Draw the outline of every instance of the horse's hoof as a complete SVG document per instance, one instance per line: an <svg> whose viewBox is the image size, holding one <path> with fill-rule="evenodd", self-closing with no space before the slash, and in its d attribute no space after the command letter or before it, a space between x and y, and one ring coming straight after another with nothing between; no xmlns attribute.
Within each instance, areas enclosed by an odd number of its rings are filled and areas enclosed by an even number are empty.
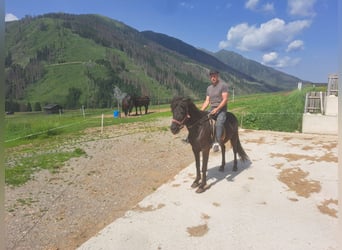
<svg viewBox="0 0 342 250"><path fill-rule="evenodd" d="M197 182L193 182L191 186L191 188L195 188L199 186L200 184Z"/></svg>
<svg viewBox="0 0 342 250"><path fill-rule="evenodd" d="M235 166L233 168L234 173L235 172L239 169Z"/></svg>
<svg viewBox="0 0 342 250"><path fill-rule="evenodd" d="M224 167L221 166L219 169L220 172L223 172L224 171Z"/></svg>
<svg viewBox="0 0 342 250"><path fill-rule="evenodd" d="M207 184L203 185L200 185L196 191L196 193L203 193L204 192L211 187L211 184L207 185Z"/></svg>

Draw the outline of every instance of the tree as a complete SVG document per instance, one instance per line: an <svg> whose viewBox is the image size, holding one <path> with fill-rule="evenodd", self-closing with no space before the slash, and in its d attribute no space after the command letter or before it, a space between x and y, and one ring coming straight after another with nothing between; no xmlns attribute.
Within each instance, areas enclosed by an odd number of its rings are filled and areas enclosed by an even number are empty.
<svg viewBox="0 0 342 250"><path fill-rule="evenodd" d="M120 89L118 88L120 87L114 86L114 97L117 101L117 106L119 111L120 109L120 104L122 101L122 100L126 95L126 93L122 93Z"/></svg>
<svg viewBox="0 0 342 250"><path fill-rule="evenodd" d="M28 84L33 83L36 81L37 81L43 77L45 73L45 70L42 63L40 63L37 59L33 59L31 58L29 62L26 66L24 70L25 70L25 80L27 83Z"/></svg>
<svg viewBox="0 0 342 250"><path fill-rule="evenodd" d="M27 105L27 112L32 112L32 107L30 102L28 102Z"/></svg>
<svg viewBox="0 0 342 250"><path fill-rule="evenodd" d="M82 91L79 89L74 87L70 87L69 90L66 101L66 107L69 108L77 108L79 105L79 101Z"/></svg>
<svg viewBox="0 0 342 250"><path fill-rule="evenodd" d="M8 52L8 53L5 59L5 67L10 67L12 65L13 61L11 52Z"/></svg>
<svg viewBox="0 0 342 250"><path fill-rule="evenodd" d="M42 111L41 105L40 102L36 102L34 105L34 110L37 111Z"/></svg>

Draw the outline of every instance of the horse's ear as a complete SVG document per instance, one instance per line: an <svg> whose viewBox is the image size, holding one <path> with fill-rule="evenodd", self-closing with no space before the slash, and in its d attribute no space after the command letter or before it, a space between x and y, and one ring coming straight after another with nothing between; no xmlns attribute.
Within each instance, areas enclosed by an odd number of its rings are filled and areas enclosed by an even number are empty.
<svg viewBox="0 0 342 250"><path fill-rule="evenodd" d="M186 101L188 103L192 102L191 98L189 97L185 97L184 96L183 101Z"/></svg>

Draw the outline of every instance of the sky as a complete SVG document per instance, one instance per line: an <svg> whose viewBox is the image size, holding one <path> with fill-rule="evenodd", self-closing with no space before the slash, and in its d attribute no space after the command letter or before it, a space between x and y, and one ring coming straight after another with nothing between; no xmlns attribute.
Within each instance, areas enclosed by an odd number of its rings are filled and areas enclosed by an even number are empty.
<svg viewBox="0 0 342 250"><path fill-rule="evenodd" d="M245 57L297 77L305 81L317 82L328 82L329 74L338 73L338 0L197 0L102 0L5 0L5 16L6 22L20 19L26 16L35 16L48 13L59 12L74 14L99 14L122 22L139 31L149 30L167 35L178 39L195 47L214 52L224 49L235 52Z"/></svg>

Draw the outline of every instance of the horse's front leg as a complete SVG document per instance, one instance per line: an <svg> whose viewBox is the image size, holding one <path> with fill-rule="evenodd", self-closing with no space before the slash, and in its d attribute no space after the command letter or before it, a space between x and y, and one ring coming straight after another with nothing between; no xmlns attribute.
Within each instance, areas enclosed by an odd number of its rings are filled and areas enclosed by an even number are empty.
<svg viewBox="0 0 342 250"><path fill-rule="evenodd" d="M221 147L221 154L222 158L221 165L219 169L219 171L224 171L225 163L226 165L225 156L225 151L226 149L225 144L220 145Z"/></svg>
<svg viewBox="0 0 342 250"><path fill-rule="evenodd" d="M193 150L194 156L195 156L196 172L196 178L192 184L191 187L194 188L198 187L200 184L199 182L201 178L200 169L200 151L197 151Z"/></svg>
<svg viewBox="0 0 342 250"><path fill-rule="evenodd" d="M209 155L210 148L209 148L202 151L202 175L201 182L197 190L196 191L197 193L201 193L205 191L206 190L206 186L207 182L206 183L207 173L207 167L208 163Z"/></svg>

